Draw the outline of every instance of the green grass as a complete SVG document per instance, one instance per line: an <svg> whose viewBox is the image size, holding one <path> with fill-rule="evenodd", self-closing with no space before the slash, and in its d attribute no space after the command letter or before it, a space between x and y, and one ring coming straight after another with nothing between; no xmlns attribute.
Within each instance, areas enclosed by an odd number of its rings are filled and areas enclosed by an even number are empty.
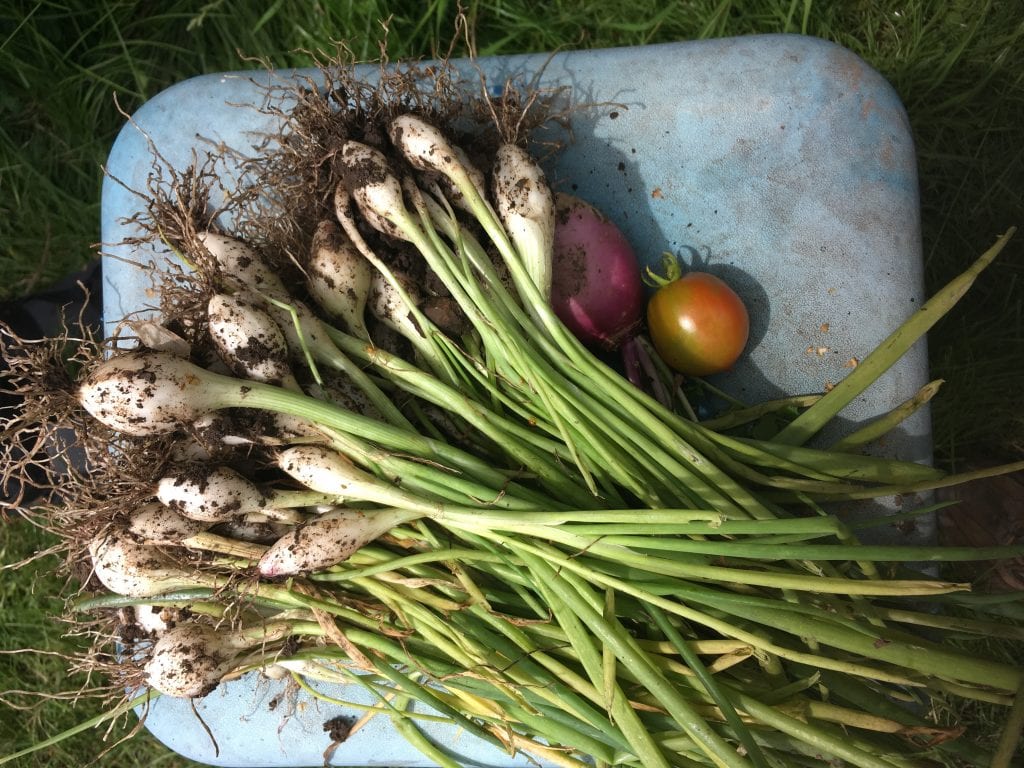
<svg viewBox="0 0 1024 768"><path fill-rule="evenodd" d="M263 57L278 67L308 64L307 51L344 38L362 59L376 54L388 16L391 57L426 56L447 46L457 5L449 0L352 0L345 2L282 0L259 4L226 1L142 3L90 0L19 1L0 10L0 300L36 291L96 256L102 164L123 121L113 97L127 113L170 84L200 73L246 68L238 53ZM526 0L466 1L481 55L569 48L595 48L769 32L797 32L830 39L854 50L892 82L907 108L918 151L927 285L932 290L957 273L1009 226L1024 224L1024 16L1021 0L931 0L816 2L812 0L691 0L669 3L662 0L552 0L543 4ZM958 308L930 334L931 373L948 381L932 407L938 461L955 465L1019 456L1024 448L1019 392L1024 373L1024 235L1019 235ZM46 616L60 608L50 597L58 586L43 568L0 580L2 647L71 648ZM40 739L87 716L91 710L55 702L29 713L0 716L0 754ZM65 685L62 663L54 657L4 656L0 658L0 688L53 689ZM100 761L101 765L181 765L147 738ZM8 562L40 543L22 524L0 529L0 549ZM94 739L81 738L49 754L46 765L81 765L96 752Z"/></svg>

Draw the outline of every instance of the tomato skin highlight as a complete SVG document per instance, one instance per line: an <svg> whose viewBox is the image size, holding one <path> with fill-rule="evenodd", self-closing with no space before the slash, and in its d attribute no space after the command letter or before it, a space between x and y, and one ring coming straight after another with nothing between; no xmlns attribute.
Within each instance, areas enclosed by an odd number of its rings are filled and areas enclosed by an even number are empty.
<svg viewBox="0 0 1024 768"><path fill-rule="evenodd" d="M647 306L648 331L656 351L669 366L681 373L692 376L704 376L725 371L732 367L743 351L749 336L749 315L741 299L724 281L709 273L691 272L678 279L659 288L652 297Z"/></svg>

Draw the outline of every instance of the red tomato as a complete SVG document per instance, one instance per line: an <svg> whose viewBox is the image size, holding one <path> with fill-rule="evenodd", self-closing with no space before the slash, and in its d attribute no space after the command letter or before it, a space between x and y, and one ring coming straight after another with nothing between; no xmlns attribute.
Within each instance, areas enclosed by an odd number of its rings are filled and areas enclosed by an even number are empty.
<svg viewBox="0 0 1024 768"><path fill-rule="evenodd" d="M658 289L650 300L647 310L649 334L656 350L666 363L681 373L693 376L704 376L730 369L743 351L749 335L749 316L741 299L726 283L713 275L701 272L691 272Z"/></svg>

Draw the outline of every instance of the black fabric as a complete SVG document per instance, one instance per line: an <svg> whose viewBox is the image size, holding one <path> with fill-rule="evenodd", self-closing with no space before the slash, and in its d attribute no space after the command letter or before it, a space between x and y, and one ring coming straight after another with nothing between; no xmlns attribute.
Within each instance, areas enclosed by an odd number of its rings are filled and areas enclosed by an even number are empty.
<svg viewBox="0 0 1024 768"><path fill-rule="evenodd" d="M81 325L99 335L102 326L101 273L100 261L96 260L83 270L68 276L47 289L23 298L0 302L0 321L8 326L19 337L28 340L50 337L62 330L65 323L74 335L82 330ZM0 423L4 423L15 414L20 406L21 398L9 391L7 362L0 359ZM0 488L0 501L10 503L20 495L20 486ZM32 501L28 496L23 503Z"/></svg>
<svg viewBox="0 0 1024 768"><path fill-rule="evenodd" d="M96 260L80 271L70 275L46 289L20 299L0 302L0 320L10 325L19 336L28 339L50 336L60 330L62 310L69 324L76 324L81 313L83 324L98 331L101 323L101 262ZM85 287L91 297L83 313L85 294L79 284Z"/></svg>

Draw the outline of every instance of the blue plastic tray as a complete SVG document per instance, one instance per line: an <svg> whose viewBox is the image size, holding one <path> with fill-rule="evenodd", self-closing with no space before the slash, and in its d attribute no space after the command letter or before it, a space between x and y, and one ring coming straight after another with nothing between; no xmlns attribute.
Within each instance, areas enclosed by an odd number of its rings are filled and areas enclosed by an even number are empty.
<svg viewBox="0 0 1024 768"><path fill-rule="evenodd" d="M841 47L814 38L772 35L595 51L485 59L479 63L494 85L519 75L525 81L542 69L541 87L569 86L577 99L609 106L579 113L573 121L574 142L547 168L552 184L595 203L621 226L647 264L657 265L664 250L674 252L727 279L745 299L753 314L749 355L715 384L749 402L785 394L817 392L838 380L922 302L922 277L915 154L905 111L890 85L860 59ZM150 730L174 750L200 762L228 766L306 766L322 764L328 740L321 723L345 710L302 698L289 718L270 705L282 686L252 675L223 687L196 705L218 748L183 700L159 699L146 719ZM258 102L265 73L233 73L194 78L168 89L143 106L120 134L108 160L109 173L130 187L143 190L153 163L149 140L170 164L182 169L211 140L249 148L268 118L237 105ZM104 263L104 313L110 331L123 316L150 306L148 276L118 258L160 264L167 254L108 245ZM840 415L846 424L861 423L907 398L927 381L926 349L923 342ZM355 766L422 766L430 764L391 730L385 718L378 718L334 752L333 764ZM926 408L904 423L881 449L888 455L925 462L931 457L930 421ZM139 199L109 179L103 189L102 236L106 244L120 243L132 231L122 220L138 210ZM429 734L471 766L529 765L450 729L427 727ZM360 698L359 691L334 689L341 698Z"/></svg>

